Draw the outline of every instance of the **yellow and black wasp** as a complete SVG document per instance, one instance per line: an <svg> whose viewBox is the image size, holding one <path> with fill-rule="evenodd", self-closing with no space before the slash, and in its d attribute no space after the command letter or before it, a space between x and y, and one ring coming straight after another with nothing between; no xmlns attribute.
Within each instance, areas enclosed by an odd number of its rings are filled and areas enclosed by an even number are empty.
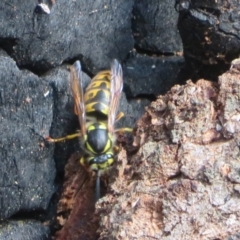
<svg viewBox="0 0 240 240"><path fill-rule="evenodd" d="M110 71L108 70L99 72L91 81L86 89L85 94L83 93L81 64L77 60L70 68L70 83L75 106L75 112L78 117L81 129L79 133L72 134L62 138L55 138L57 139L48 138L48 141L53 142L57 142L78 137L80 137L82 146L85 151L85 155L80 160L81 164L86 165L92 170L97 172L98 176L113 164L114 160L116 133L126 131L130 132L133 130L129 128L114 129L114 123L120 119L124 114L121 111L117 116L117 112L123 86L123 77L122 68L120 64L117 60L113 60Z"/></svg>

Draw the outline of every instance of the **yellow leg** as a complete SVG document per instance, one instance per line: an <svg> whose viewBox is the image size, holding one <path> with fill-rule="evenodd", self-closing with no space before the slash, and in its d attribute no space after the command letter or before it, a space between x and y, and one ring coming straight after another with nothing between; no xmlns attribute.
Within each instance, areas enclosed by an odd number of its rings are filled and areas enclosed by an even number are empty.
<svg viewBox="0 0 240 240"><path fill-rule="evenodd" d="M50 137L47 137L46 140L53 143L54 142L59 142L72 139L77 137L81 137L81 133L77 133L69 135L68 135L64 137L60 138L56 138L54 139Z"/></svg>
<svg viewBox="0 0 240 240"><path fill-rule="evenodd" d="M116 129L115 132L116 133L131 132L134 130L132 128L119 128L121 129Z"/></svg>
<svg viewBox="0 0 240 240"><path fill-rule="evenodd" d="M80 164L84 166L87 165L85 163L85 159L86 158L82 157L80 159Z"/></svg>
<svg viewBox="0 0 240 240"><path fill-rule="evenodd" d="M119 121L124 115L123 111L122 113L121 111L117 116L115 120L115 122Z"/></svg>

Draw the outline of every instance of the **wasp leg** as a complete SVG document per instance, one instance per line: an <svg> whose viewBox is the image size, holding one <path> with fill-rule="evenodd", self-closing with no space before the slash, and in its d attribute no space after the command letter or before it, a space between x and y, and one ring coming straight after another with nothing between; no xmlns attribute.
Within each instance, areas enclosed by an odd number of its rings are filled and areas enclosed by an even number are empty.
<svg viewBox="0 0 240 240"><path fill-rule="evenodd" d="M86 166L85 159L86 158L82 157L80 159L80 163L82 166Z"/></svg>
<svg viewBox="0 0 240 240"><path fill-rule="evenodd" d="M50 137L47 137L46 140L53 143L54 142L59 142L72 139L77 137L81 137L81 133L77 133L69 135L68 135L64 137L60 138L56 138L54 139Z"/></svg>
<svg viewBox="0 0 240 240"><path fill-rule="evenodd" d="M124 115L123 111L122 113L121 111L117 116L115 120L115 122L119 121Z"/></svg>
<svg viewBox="0 0 240 240"><path fill-rule="evenodd" d="M118 133L131 132L134 130L131 128L119 128L121 129L117 129L113 132Z"/></svg>

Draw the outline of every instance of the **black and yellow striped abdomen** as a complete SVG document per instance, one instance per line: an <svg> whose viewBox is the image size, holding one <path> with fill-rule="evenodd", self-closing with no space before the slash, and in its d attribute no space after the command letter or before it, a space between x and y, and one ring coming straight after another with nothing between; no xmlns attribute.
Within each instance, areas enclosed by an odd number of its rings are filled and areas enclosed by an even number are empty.
<svg viewBox="0 0 240 240"><path fill-rule="evenodd" d="M94 115L94 113L100 114L107 117L109 111L110 93L110 84L111 78L110 71L103 71L101 72L100 72L93 78L88 86L84 95L84 98L86 115L90 114Z"/></svg>

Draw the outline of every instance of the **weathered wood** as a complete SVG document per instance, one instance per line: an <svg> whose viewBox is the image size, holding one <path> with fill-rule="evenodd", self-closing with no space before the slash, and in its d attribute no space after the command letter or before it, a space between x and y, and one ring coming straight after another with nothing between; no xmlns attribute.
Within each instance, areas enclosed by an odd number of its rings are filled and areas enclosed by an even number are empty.
<svg viewBox="0 0 240 240"><path fill-rule="evenodd" d="M101 217L99 232L101 239L228 239L238 234L240 225L239 208L240 194L240 176L239 172L240 166L239 131L240 122L238 117L240 96L240 74L235 68L220 76L218 84L212 83L205 80L200 80L195 84L189 81L183 86L174 86L165 96L161 96L147 108L146 113L138 123L135 143L143 143L135 155L127 157L126 153L123 149L119 155L119 162L116 167L119 173L110 178L109 193L97 203L96 211Z"/></svg>

